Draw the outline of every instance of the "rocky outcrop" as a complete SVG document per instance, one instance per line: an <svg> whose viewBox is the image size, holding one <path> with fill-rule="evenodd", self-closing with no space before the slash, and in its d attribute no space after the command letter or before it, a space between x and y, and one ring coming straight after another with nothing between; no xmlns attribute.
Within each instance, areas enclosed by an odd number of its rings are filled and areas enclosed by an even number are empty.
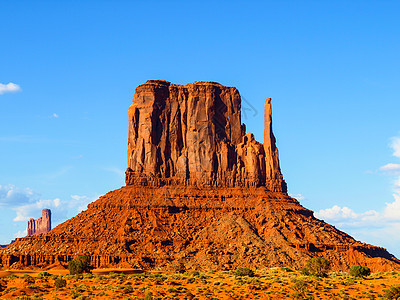
<svg viewBox="0 0 400 300"><path fill-rule="evenodd" d="M77 255L90 255L92 266L99 267L117 266L149 269L180 270L229 270L241 266L256 268L283 266L301 269L311 256L321 256L329 258L335 271L347 271L351 265L366 265L373 271L384 271L400 269L400 261L384 249L362 243L336 228L313 216L313 212L301 206L298 201L288 196L279 166L278 152L272 130L271 107L270 98L265 102L265 127L263 144L256 142L252 133L246 133L240 119L240 96L237 90L214 83L195 83L182 86L162 81L149 81L137 88L129 112L128 168L126 175L127 186L108 193L89 205L87 210L61 224L46 234L22 238L0 251L0 264L6 267L19 268L57 264L65 265Z"/></svg>
<svg viewBox="0 0 400 300"><path fill-rule="evenodd" d="M280 170L278 154L272 129L271 112L271 101L267 98L266 105L264 146L255 141L252 134L245 134L245 126L241 122L241 99L238 90L232 87L226 87L214 82L200 82L184 85L175 85L165 81L157 80L147 82L137 88L129 112L128 167L126 174L126 184L145 186L184 185L224 187L252 187L265 186L271 191L286 192L286 185Z"/></svg>
<svg viewBox="0 0 400 300"><path fill-rule="evenodd" d="M28 222L27 235L30 236L36 235L44 233L48 233L51 229L51 210L49 209L43 209L42 212L42 216L36 220L35 221L32 217Z"/></svg>
<svg viewBox="0 0 400 300"><path fill-rule="evenodd" d="M373 271L386 271L400 268L400 262L385 249L361 243L330 225L313 217L313 213L300 205L298 201L282 193L269 192L265 187L251 188L224 188L183 186L143 187L130 185L108 193L89 205L87 210L58 226L46 235L28 237L20 239L0 252L0 259L3 266L24 267L32 265L43 266L55 263L65 264L78 255L90 255L93 266L100 267L118 266L136 268L174 270L174 266L182 266L188 270L227 270L242 266L260 269L265 267L284 266L301 269L311 256L324 256L332 262L333 269L339 271L347 271L350 266L361 264L369 266Z"/></svg>

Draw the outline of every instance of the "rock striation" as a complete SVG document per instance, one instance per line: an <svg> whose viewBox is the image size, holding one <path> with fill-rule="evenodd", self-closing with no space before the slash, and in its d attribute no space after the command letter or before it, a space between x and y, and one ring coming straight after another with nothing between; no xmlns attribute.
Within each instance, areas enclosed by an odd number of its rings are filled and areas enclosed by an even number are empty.
<svg viewBox="0 0 400 300"><path fill-rule="evenodd" d="M79 255L90 255L93 267L123 267L179 271L186 270L229 270L241 266L256 268L283 266L300 269L311 256L323 256L331 261L335 271L347 271L351 265L366 265L373 271L400 270L400 261L383 248L359 242L345 233L313 216L313 212L305 208L295 199L288 196L279 165L279 158L275 138L272 131L271 99L265 101L265 126L263 143L256 142L252 133L245 133L245 127L241 122L240 95L236 89L209 82L201 82L185 85L175 85L158 80L147 82L137 88L129 112L128 168L126 172L126 186L108 193L89 205L87 210L61 224L46 234L22 238L0 251L0 264L10 268L42 267L54 264L67 265L70 260Z"/></svg>
<svg viewBox="0 0 400 300"><path fill-rule="evenodd" d="M30 236L36 235L44 233L48 233L51 229L51 210L49 209L43 209L42 212L42 216L36 220L32 218L28 221L27 235Z"/></svg>
<svg viewBox="0 0 400 300"><path fill-rule="evenodd" d="M245 126L241 122L241 99L238 90L232 87L226 87L214 82L198 82L185 85L176 85L162 80L151 80L137 87L129 111L128 168L126 172L126 184L144 186L185 185L223 187L254 187L265 186L271 191L286 192L286 184L280 171L278 154L272 129L271 108L271 99L267 99L265 105L265 125L264 144L258 143L252 134L245 134Z"/></svg>

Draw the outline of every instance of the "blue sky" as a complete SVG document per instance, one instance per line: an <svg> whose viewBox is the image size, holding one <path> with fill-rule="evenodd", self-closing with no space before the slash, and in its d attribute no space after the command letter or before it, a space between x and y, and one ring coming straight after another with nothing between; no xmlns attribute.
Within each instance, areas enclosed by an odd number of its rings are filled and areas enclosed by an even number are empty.
<svg viewBox="0 0 400 300"><path fill-rule="evenodd" d="M304 206L315 211L316 215L361 240L385 247L399 257L400 251L400 113L400 25L398 1L265 1L261 2L229 1L210 2L112 1L61 1L2 1L0 12L1 37L0 62L0 243L6 243L17 235L23 235L28 217L38 218L43 207L50 207L56 224L75 215L98 196L124 185L123 174L126 168L127 128L127 111L136 87L149 79L163 79L179 84L201 81L217 81L224 85L237 87L245 100L243 106L249 109L241 119L260 142L263 132L263 105L265 98L271 97L273 102L273 126L280 152L281 166L290 194L295 195Z"/></svg>

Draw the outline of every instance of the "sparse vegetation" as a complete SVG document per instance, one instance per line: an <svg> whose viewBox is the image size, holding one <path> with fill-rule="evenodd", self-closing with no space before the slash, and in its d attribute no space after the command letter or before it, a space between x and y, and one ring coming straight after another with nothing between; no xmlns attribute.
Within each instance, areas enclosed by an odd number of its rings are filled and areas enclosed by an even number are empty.
<svg viewBox="0 0 400 300"><path fill-rule="evenodd" d="M67 283L65 279L61 278L57 278L54 283L55 287L59 289L65 287Z"/></svg>
<svg viewBox="0 0 400 300"><path fill-rule="evenodd" d="M234 273L234 275L239 277L243 276L247 276L252 277L255 275L254 271L249 268L245 267L238 267Z"/></svg>
<svg viewBox="0 0 400 300"><path fill-rule="evenodd" d="M307 275L311 275L319 277L326 277L330 269L330 262L326 258L320 257L313 257L307 261L306 266L302 269L302 274Z"/></svg>
<svg viewBox="0 0 400 300"><path fill-rule="evenodd" d="M38 275L39 278L49 277L52 275L50 273L43 271L45 272L40 272Z"/></svg>
<svg viewBox="0 0 400 300"><path fill-rule="evenodd" d="M85 273L90 273L93 268L93 267L90 266L90 257L88 256L80 256L69 262L68 267L70 274L73 275Z"/></svg>
<svg viewBox="0 0 400 300"><path fill-rule="evenodd" d="M371 273L370 269L368 267L364 266L357 265L350 268L349 272L350 276L361 278L363 278L369 276Z"/></svg>
<svg viewBox="0 0 400 300"><path fill-rule="evenodd" d="M0 299L22 299L27 300L50 299L125 299L150 300L173 299L196 299L200 300L213 299L280 299L287 300L291 299L306 300L316 299L320 300L335 299L374 299L378 300L389 299L399 299L400 289L400 277L397 272L376 273L369 276L368 280L360 280L346 273L330 273L324 278L313 276L303 276L299 271L293 270L289 271L284 267L259 270L253 270L238 268L240 276L236 275L237 271L221 272L217 271L204 273L195 272L182 274L153 272L128 275L118 272L105 275L92 274L91 276L77 275L47 275L41 278L36 275L28 276L10 276L0 279L0 283L3 282L4 290L0 295ZM35 282L28 285L26 281L35 280Z"/></svg>
<svg viewBox="0 0 400 300"><path fill-rule="evenodd" d="M400 286L395 286L397 287L391 287L388 289L383 291L385 292L384 295L385 299L392 300L396 300L400 299Z"/></svg>

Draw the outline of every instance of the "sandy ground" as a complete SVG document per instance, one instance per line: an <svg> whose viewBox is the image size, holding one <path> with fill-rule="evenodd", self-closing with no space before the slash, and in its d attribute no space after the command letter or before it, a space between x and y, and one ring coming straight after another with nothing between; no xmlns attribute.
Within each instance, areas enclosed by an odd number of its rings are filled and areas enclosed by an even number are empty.
<svg viewBox="0 0 400 300"><path fill-rule="evenodd" d="M139 270L129 269L94 269L93 274L75 275L67 275L69 270L47 270L48 274L32 270L21 271L9 270L0 270L0 291L1 289L0 299L70 299L145 299L152 299L178 299L308 299L311 295L315 299L378 299L382 298L386 290L392 287L400 287L400 272L375 273L364 279L356 279L345 273L331 273L325 278L319 278L311 276L304 276L299 273L279 268L273 268L256 271L255 277L237 277L231 272L217 272L174 274L170 273L154 272L146 273ZM55 288L55 281L58 277L66 280L66 286L61 288Z"/></svg>

